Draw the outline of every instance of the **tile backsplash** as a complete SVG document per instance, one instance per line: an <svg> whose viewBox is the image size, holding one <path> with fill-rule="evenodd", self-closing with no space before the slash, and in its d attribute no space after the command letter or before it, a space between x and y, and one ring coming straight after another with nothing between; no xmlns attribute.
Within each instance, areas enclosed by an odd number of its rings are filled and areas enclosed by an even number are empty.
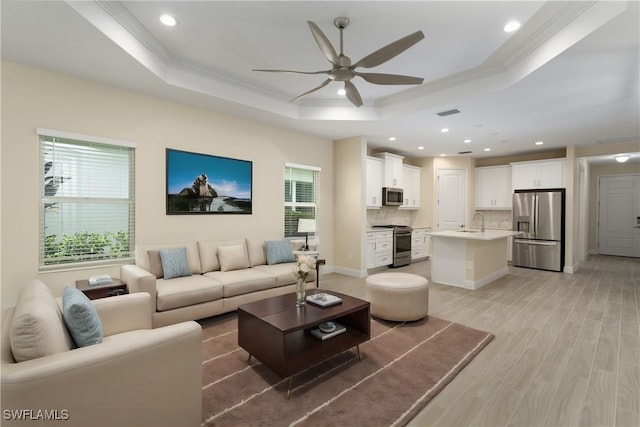
<svg viewBox="0 0 640 427"><path fill-rule="evenodd" d="M484 210L480 211L485 217L485 228L494 229L503 229L512 230L512 211ZM473 228L480 225L480 218L477 218L477 221L473 221L473 215L469 227ZM474 214L476 211L473 211Z"/></svg>
<svg viewBox="0 0 640 427"><path fill-rule="evenodd" d="M371 209L367 210L367 227L379 225L406 225L410 226L414 225L414 221L416 216L417 211L407 210L403 210L393 207L383 207L379 209ZM494 229L501 229L512 230L512 211L482 210L480 211L485 217L485 228ZM467 227L472 228L480 227L480 219L473 221L473 215L476 211L475 209L472 213L471 220Z"/></svg>
<svg viewBox="0 0 640 427"><path fill-rule="evenodd" d="M369 227L379 225L412 225L414 219L416 215L416 211L404 210L392 207L383 207L379 209L371 209L367 210L367 226Z"/></svg>

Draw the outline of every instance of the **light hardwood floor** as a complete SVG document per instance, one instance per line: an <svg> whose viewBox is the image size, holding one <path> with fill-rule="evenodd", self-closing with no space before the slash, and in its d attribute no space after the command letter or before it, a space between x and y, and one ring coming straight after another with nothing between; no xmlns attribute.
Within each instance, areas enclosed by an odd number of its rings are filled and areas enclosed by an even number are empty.
<svg viewBox="0 0 640 427"><path fill-rule="evenodd" d="M509 274L475 291L431 283L429 314L438 317L494 333L496 337L409 425L416 426L640 426L640 260L620 257L592 256L575 275L509 267ZM364 280L331 273L322 276L320 288L331 289L364 298ZM428 260L393 270L416 273L430 279L430 264Z"/></svg>

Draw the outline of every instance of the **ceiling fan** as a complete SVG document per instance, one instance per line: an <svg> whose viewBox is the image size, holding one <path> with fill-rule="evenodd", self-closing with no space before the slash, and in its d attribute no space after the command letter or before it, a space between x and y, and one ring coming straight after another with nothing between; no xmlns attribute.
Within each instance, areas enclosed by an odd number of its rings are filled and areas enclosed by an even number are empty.
<svg viewBox="0 0 640 427"><path fill-rule="evenodd" d="M370 68L375 67L393 58L406 50L424 38L422 31L418 31L385 46L366 56L353 64L350 58L343 54L343 31L348 25L350 21L345 17L334 18L333 24L340 30L340 54L338 55L330 42L318 26L313 21L307 21L312 34L321 51L333 66L330 70L308 72L302 71L270 69L256 69L252 71L271 72L282 72L304 74L328 74L329 78L316 87L293 98L290 102L323 88L332 81L343 81L347 98L358 108L364 103L356 87L351 80L357 76L372 84L385 85L418 85L423 83L423 78L402 75L359 72L355 68Z"/></svg>

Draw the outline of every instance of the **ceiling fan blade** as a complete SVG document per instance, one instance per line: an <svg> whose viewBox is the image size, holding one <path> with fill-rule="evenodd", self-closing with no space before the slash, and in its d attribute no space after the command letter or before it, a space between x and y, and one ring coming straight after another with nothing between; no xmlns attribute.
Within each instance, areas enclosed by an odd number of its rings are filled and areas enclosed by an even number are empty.
<svg viewBox="0 0 640 427"><path fill-rule="evenodd" d="M318 46L330 63L337 65L338 63L338 56L334 48L320 28L312 21L307 21L312 34Z"/></svg>
<svg viewBox="0 0 640 427"><path fill-rule="evenodd" d="M355 105L359 107L363 105L363 102L361 97L357 89L354 84L350 81L346 81L344 82L345 86L345 89L347 98Z"/></svg>
<svg viewBox="0 0 640 427"><path fill-rule="evenodd" d="M328 79L326 80L318 86L306 92L305 92L290 100L289 102L292 102L302 97L318 90L329 84L331 81L331 79Z"/></svg>
<svg viewBox="0 0 640 427"><path fill-rule="evenodd" d="M384 85L416 85L423 84L424 78L402 75L387 74L375 73L363 73L355 72L355 75L361 77L368 82L373 84Z"/></svg>
<svg viewBox="0 0 640 427"><path fill-rule="evenodd" d="M422 31L418 31L398 40L372 53L358 61L352 68L358 67L369 68L377 66L389 60L398 55L424 38L424 35Z"/></svg>
<svg viewBox="0 0 640 427"><path fill-rule="evenodd" d="M252 71L267 72L283 72L287 73L308 74L329 74L331 70L316 71L312 72L302 71L290 70L270 69L252 69Z"/></svg>

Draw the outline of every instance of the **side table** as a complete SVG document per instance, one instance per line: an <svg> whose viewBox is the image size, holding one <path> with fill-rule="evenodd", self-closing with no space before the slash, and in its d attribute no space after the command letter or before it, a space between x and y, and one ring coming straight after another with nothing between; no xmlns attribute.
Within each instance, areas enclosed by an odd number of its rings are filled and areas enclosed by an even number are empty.
<svg viewBox="0 0 640 427"><path fill-rule="evenodd" d="M113 278L112 283L104 285L89 285L89 280L79 280L75 282L77 288L80 290L91 300L108 297L125 294L129 294L127 285L121 282L119 279Z"/></svg>

